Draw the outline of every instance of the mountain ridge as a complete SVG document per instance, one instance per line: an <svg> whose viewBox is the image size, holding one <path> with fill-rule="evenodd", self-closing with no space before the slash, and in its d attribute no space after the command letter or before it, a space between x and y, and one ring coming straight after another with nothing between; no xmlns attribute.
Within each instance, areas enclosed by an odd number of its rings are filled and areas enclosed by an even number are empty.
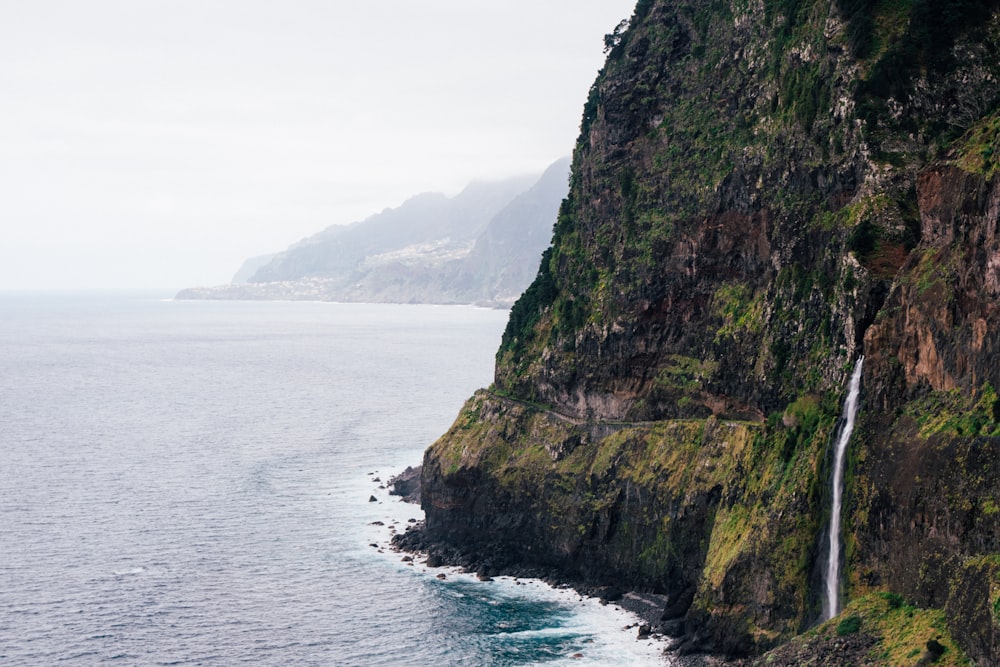
<svg viewBox="0 0 1000 667"><path fill-rule="evenodd" d="M540 176L524 176L497 182L474 181L452 198L439 193L422 193L407 199L404 203L348 225L334 225L296 243L256 268L246 280L223 286L181 290L178 299L296 299L412 303L460 303L508 307L532 280L540 255L549 242L559 202L567 190L569 158L552 163Z"/></svg>

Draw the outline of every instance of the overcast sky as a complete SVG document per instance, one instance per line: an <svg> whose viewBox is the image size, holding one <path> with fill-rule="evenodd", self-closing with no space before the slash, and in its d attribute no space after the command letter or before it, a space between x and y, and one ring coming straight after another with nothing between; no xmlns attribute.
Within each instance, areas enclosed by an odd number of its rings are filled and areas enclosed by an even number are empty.
<svg viewBox="0 0 1000 667"><path fill-rule="evenodd" d="M585 96L603 60L603 36L631 14L635 0L233 0L0 0L0 290L135 287L172 288L227 283L244 258L278 250L327 226L359 220L425 190L453 194L470 181L539 171L573 149Z"/></svg>

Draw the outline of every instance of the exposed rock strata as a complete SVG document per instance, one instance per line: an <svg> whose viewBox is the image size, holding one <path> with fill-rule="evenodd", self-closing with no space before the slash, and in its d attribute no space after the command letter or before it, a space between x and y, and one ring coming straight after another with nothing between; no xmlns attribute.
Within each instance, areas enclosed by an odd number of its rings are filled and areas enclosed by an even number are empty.
<svg viewBox="0 0 1000 667"><path fill-rule="evenodd" d="M616 40L586 106L569 192L535 282L515 306L498 355L495 386L472 397L450 431L428 450L423 465L424 546L499 568L550 568L593 587L639 588L668 596L670 630L682 635L685 649L753 657L781 645L819 621L830 446L849 370L858 354L866 354L861 420L849 453L844 598L858 605L883 594L861 614L881 630L848 641L862 654L869 636L881 652L899 624L941 636L913 637L912 656L946 646L945 662L967 655L981 665L1000 664L1000 402L994 389L1000 382L1000 263L998 166L1000 117L991 112L1000 95L1000 24L997 3L903 3L641 0L629 29ZM767 657L792 665L794 645Z"/></svg>

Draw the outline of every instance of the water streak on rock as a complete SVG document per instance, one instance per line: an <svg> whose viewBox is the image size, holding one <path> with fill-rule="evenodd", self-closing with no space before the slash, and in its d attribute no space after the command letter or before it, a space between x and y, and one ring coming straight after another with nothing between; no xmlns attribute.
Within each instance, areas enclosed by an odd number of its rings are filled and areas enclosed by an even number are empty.
<svg viewBox="0 0 1000 667"><path fill-rule="evenodd" d="M832 502L829 532L829 555L825 578L826 596L824 602L824 620L837 615L840 611L839 596L840 539L843 486L843 474L846 450L854 428L858 408L862 368L864 360L863 355L857 362L850 380L848 393L844 406L842 417L842 426L835 446L834 467L832 483Z"/></svg>

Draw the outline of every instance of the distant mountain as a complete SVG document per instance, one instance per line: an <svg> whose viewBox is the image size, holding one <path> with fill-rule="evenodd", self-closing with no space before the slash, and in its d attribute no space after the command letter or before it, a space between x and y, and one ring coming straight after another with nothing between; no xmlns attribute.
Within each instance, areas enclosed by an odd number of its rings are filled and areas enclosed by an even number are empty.
<svg viewBox="0 0 1000 667"><path fill-rule="evenodd" d="M231 281L233 284L247 283L259 269L270 262L275 257L276 253L271 253L246 259Z"/></svg>
<svg viewBox="0 0 1000 667"><path fill-rule="evenodd" d="M542 254L551 242L553 225L556 220L560 204L567 194L570 159L566 158L551 165L531 188L517 197L496 215L477 238L468 256L441 275L469 302L488 301L510 305L519 297L536 276Z"/></svg>
<svg viewBox="0 0 1000 667"><path fill-rule="evenodd" d="M277 253L247 260L230 285L184 289L176 297L182 299L301 299L364 302L433 303L471 303L508 307L534 279L542 252L548 246L559 206L568 191L569 158L555 162L539 177L521 177L493 183L475 182L452 198L436 193L420 194L395 207L350 225L334 225Z"/></svg>

